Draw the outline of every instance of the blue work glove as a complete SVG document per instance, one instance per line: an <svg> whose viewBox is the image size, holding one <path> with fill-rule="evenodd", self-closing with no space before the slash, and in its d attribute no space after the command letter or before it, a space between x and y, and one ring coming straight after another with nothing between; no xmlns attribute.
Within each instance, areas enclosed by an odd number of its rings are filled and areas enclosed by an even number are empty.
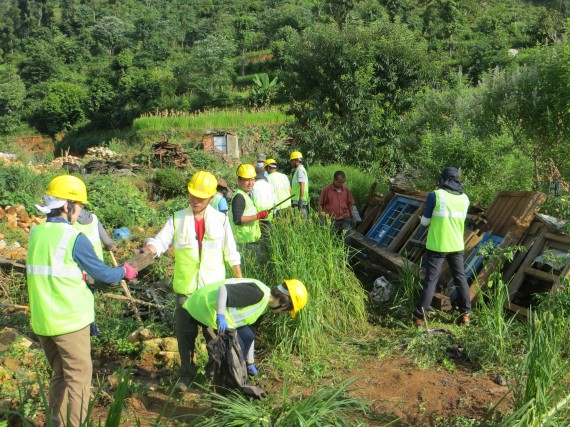
<svg viewBox="0 0 570 427"><path fill-rule="evenodd" d="M250 376L258 377L258 371L255 365L253 364L249 365L247 365L247 371Z"/></svg>
<svg viewBox="0 0 570 427"><path fill-rule="evenodd" d="M228 324L227 323L224 315L218 313L216 314L217 324L218 328L217 328L219 333L222 333L228 328Z"/></svg>

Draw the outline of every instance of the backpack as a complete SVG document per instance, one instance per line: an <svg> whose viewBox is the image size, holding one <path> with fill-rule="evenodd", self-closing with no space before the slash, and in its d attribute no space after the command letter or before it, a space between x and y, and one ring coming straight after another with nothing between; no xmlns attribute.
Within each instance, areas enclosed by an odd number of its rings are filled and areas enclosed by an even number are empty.
<svg viewBox="0 0 570 427"><path fill-rule="evenodd" d="M262 389L254 385L247 384L248 380L247 368L238 339L236 330L228 329L224 333L218 334L216 338L210 341L207 345L208 354L214 363L214 371L213 384L217 392L221 394L225 394L233 389L237 389L247 396L259 400L267 396L266 392Z"/></svg>

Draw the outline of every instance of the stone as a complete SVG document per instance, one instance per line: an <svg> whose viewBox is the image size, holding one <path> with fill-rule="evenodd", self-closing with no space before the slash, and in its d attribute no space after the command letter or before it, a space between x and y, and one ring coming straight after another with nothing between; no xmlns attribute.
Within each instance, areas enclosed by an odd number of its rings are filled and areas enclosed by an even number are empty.
<svg viewBox="0 0 570 427"><path fill-rule="evenodd" d="M166 337L162 339L162 349L166 351L172 351L177 352L178 350L178 344L176 338L172 337Z"/></svg>

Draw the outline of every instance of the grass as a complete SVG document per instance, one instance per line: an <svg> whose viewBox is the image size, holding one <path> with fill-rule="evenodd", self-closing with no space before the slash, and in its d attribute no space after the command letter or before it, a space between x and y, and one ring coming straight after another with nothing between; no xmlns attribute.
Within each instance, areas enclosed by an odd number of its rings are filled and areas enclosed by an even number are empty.
<svg viewBox="0 0 570 427"><path fill-rule="evenodd" d="M281 125L285 123L287 119L283 113L276 109L270 109L252 112L247 110L219 110L196 113L189 113L174 111L170 111L158 112L152 115L146 115L134 120L132 127L133 131L137 132L154 131L166 131L172 129L181 129L190 132L202 132L219 129L224 130L233 130L249 125L266 125Z"/></svg>
<svg viewBox="0 0 570 427"><path fill-rule="evenodd" d="M245 268L247 277L257 277L270 286L279 285L283 279L295 278L301 280L307 288L309 296L307 305L295 319L285 316L276 316L272 326L266 329L270 342L286 354L294 354L304 359L317 359L326 355L330 351L333 341L365 331L368 325L364 290L348 264L348 251L341 238L334 233L331 228L322 226L316 215L310 215L309 220L304 221L297 215L288 215L275 222L269 241L269 258L258 259L255 264Z"/></svg>
<svg viewBox="0 0 570 427"><path fill-rule="evenodd" d="M213 407L214 416L208 417L197 425L201 427L227 426L274 427L305 426L326 426L351 427L367 425L362 421L355 421L355 415L359 420L366 413L367 405L364 401L348 396L349 388L355 379L349 379L335 385L322 387L310 396L303 398L293 399L283 392L281 404L272 407L267 404L250 401L240 394L236 393L226 396L212 394L206 399Z"/></svg>

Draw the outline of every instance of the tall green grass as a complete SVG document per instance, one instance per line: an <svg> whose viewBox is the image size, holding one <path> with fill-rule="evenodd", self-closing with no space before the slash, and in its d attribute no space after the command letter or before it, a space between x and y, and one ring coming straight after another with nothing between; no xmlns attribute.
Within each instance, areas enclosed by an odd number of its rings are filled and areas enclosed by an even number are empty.
<svg viewBox="0 0 570 427"><path fill-rule="evenodd" d="M549 311L542 312L530 312L527 324L526 353L523 361L515 367L514 405L515 409L511 415L504 419L501 425L505 427L542 426L567 426L570 414L568 406L570 402L570 391L568 387L568 376L570 364L562 350L568 338L568 319L561 319L556 317Z"/></svg>
<svg viewBox="0 0 570 427"><path fill-rule="evenodd" d="M367 407L366 403L359 399L348 396L348 388L355 380L350 379L333 386L323 387L308 397L294 400L285 395L280 406L271 407L263 402L252 402L237 392L227 396L212 394L206 399L214 409L214 414L197 425L201 427L228 426L273 427L308 426L327 426L350 427L367 425L354 418L365 414Z"/></svg>
<svg viewBox="0 0 570 427"><path fill-rule="evenodd" d="M321 225L316 215L310 215L308 220L303 220L297 215L286 215L274 221L267 252L256 260L250 260L246 267L246 275L258 278L270 286L278 285L285 279L296 278L304 283L308 292L308 303L294 320L289 316L274 316L273 324L265 330L267 337L286 354L294 353L301 357L316 360L328 354L335 340L344 337L351 337L367 328L367 315L364 290L348 264L348 250L340 237L335 234L331 227Z"/></svg>
<svg viewBox="0 0 570 427"><path fill-rule="evenodd" d="M160 112L153 115L146 115L134 120L132 128L135 132L148 131L166 131L172 129L181 129L187 131L196 131L203 132L207 130L218 129L230 130L237 128L241 128L248 125L280 125L286 122L287 118L285 114L276 109L270 109L251 112L247 110L219 110L197 113L188 113L172 111Z"/></svg>

